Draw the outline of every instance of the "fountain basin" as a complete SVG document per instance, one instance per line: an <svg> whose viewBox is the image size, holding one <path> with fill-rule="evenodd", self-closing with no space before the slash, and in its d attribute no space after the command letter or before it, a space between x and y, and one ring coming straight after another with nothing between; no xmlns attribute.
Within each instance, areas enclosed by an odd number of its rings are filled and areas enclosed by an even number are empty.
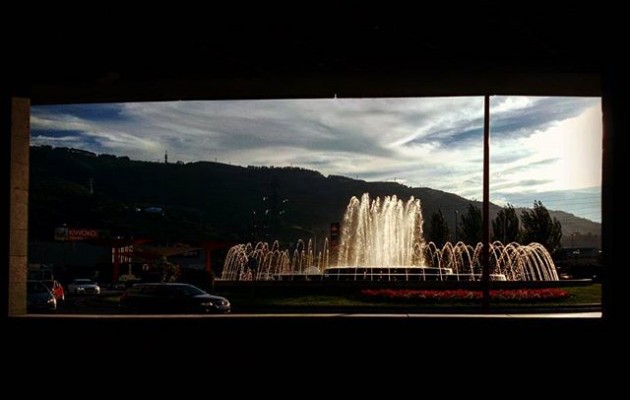
<svg viewBox="0 0 630 400"><path fill-rule="evenodd" d="M323 275L323 280L350 281L477 281L481 280L481 274L470 274L472 273L460 274L454 273L451 268L441 268L425 266L393 266L383 267L361 266L343 266L341 267L330 267L326 269ZM506 277L502 274L491 274L490 279L494 281L507 281Z"/></svg>

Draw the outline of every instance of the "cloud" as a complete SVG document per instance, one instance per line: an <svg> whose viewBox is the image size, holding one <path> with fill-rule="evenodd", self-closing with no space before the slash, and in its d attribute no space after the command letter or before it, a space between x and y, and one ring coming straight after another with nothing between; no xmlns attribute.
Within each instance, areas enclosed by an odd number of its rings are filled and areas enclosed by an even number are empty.
<svg viewBox="0 0 630 400"><path fill-rule="evenodd" d="M403 181L410 186L423 186L454 192L469 198L481 198L483 105L483 97L458 97L450 98L340 99L267 100L253 101L201 101L49 106L32 107L32 143L75 147L95 152L129 156L134 159L154 161L162 159L166 149L171 160L191 161L208 160L243 165L299 166L317 170L325 174L344 175L368 180ZM593 147L601 138L601 120L600 99L590 98L493 97L491 103L491 187L506 193L557 188L568 189L601 185L601 145Z"/></svg>
<svg viewBox="0 0 630 400"><path fill-rule="evenodd" d="M498 96L491 99L491 113L492 117L491 128L494 135L501 138L514 138L520 136L527 136L537 130L543 130L561 121L576 117L588 108L599 104L599 99L572 97L514 97Z"/></svg>
<svg viewBox="0 0 630 400"><path fill-rule="evenodd" d="M40 135L31 139L31 145L40 146L45 145L59 147L68 147L81 148L85 146L85 142L81 136L75 135L62 136L60 135L50 136Z"/></svg>
<svg viewBox="0 0 630 400"><path fill-rule="evenodd" d="M544 124L538 129L532 129L529 135L506 138L500 136L492 142L493 175L493 187L510 188L510 192L522 192L578 189L601 185L602 127L601 123L602 117L599 103L581 111L577 116ZM542 180L536 184L531 184L531 179ZM567 109L566 102L562 102Z"/></svg>

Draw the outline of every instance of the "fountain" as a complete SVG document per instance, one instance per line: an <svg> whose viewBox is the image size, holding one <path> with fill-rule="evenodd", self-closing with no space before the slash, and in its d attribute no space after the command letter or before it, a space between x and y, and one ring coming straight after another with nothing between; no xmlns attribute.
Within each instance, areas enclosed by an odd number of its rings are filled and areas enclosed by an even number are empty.
<svg viewBox="0 0 630 400"><path fill-rule="evenodd" d="M337 265L326 269L325 277L339 280L408 280L414 277L426 280L428 276L446 274L453 271L426 266L424 260L424 250L425 246L422 229L423 221L420 200L411 197L406 203L394 196L386 196L382 201L378 197L372 200L366 192L360 199L352 197L346 209L341 231Z"/></svg>
<svg viewBox="0 0 630 400"><path fill-rule="evenodd" d="M519 281L554 281L559 279L553 260L545 247L538 243L531 243L525 246L515 242L505 245L499 241L494 241L490 247L490 257L491 279L496 280ZM426 253L433 266L449 269L456 280L478 280L481 274L481 268L480 257L483 244L478 242L475 247L466 244L461 241L455 244L448 242L439 250L432 241L427 247Z"/></svg>
<svg viewBox="0 0 630 400"><path fill-rule="evenodd" d="M306 243L300 239L292 253L288 250L280 250L279 241L274 241L271 246L264 242L258 242L255 246L250 243L237 245L230 248L227 254L221 276L222 280L286 280L309 279L313 277L321 277L323 271L327 268L329 261L328 239L324 240L323 251L317 253L311 240Z"/></svg>
<svg viewBox="0 0 630 400"><path fill-rule="evenodd" d="M408 281L412 280L465 281L475 281L481 278L480 254L483 244L479 243L474 246L460 242L454 244L449 242L439 249L433 242L425 243L422 230L423 220L420 200L411 197L406 203L394 196L372 199L365 192L360 199L352 196L345 211L337 253L333 255L327 238L321 250L315 249L312 241L298 240L294 250L281 250L278 240L270 244L264 242L241 244L232 247L227 254L221 278L225 280L309 280L314 279L364 281ZM491 279L513 281L558 280L556 269L549 252L539 243L523 245L514 242L507 244L496 241L490 247ZM335 265L330 263L330 258L337 256Z"/></svg>

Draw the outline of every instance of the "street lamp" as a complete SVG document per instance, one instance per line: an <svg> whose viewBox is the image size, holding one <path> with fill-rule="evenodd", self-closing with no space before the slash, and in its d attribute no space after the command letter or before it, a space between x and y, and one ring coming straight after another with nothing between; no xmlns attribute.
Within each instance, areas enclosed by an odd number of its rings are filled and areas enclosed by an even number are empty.
<svg viewBox="0 0 630 400"><path fill-rule="evenodd" d="M459 243L458 242L458 216L459 212L458 210L454 210L455 218L455 244Z"/></svg>
<svg viewBox="0 0 630 400"><path fill-rule="evenodd" d="M504 225L503 240L503 245L506 245L507 227L507 213L504 213L503 217L504 221Z"/></svg>

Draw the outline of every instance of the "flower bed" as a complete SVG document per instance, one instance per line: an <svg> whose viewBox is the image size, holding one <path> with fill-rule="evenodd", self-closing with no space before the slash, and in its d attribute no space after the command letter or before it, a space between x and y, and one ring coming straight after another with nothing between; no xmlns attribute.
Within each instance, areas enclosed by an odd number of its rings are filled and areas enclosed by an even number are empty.
<svg viewBox="0 0 630 400"><path fill-rule="evenodd" d="M483 292L479 290L466 290L462 289L450 290L422 290L400 289L365 289L361 291L361 296L368 299L401 302L446 302L469 301L481 301L483 296ZM491 301L498 302L536 302L564 300L570 297L570 293L562 289L554 288L537 288L533 289L510 289L490 290L490 295Z"/></svg>

